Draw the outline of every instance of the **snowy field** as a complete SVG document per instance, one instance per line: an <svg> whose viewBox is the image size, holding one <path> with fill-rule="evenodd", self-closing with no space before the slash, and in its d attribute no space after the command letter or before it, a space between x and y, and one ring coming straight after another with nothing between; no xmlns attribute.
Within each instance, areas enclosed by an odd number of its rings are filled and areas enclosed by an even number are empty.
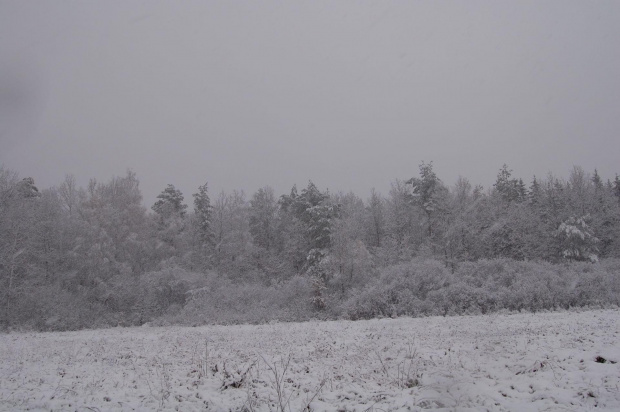
<svg viewBox="0 0 620 412"><path fill-rule="evenodd" d="M15 333L0 335L0 410L66 410L89 411L117 410L302 411L398 411L431 409L512 411L549 410L620 410L620 362L619 310L596 310L592 311L459 317L299 323L246 326L135 328L59 333Z"/></svg>

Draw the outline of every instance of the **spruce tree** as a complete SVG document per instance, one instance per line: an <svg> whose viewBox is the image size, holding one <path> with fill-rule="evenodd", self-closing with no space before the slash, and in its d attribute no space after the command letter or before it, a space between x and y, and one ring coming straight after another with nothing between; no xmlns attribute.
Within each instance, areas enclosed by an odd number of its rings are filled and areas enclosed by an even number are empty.
<svg viewBox="0 0 620 412"><path fill-rule="evenodd" d="M540 185L537 180L536 176L533 176L533 178L528 195L529 203L534 206L538 206L540 202L541 193L541 189Z"/></svg>
<svg viewBox="0 0 620 412"><path fill-rule="evenodd" d="M194 200L194 210L198 225L197 229L200 240L204 245L213 246L214 244L214 235L212 226L213 222L213 210L208 193L208 183L198 187L198 193L193 194Z"/></svg>
<svg viewBox="0 0 620 412"><path fill-rule="evenodd" d="M616 174L613 184L613 192L617 199L620 204L620 176Z"/></svg>
<svg viewBox="0 0 620 412"><path fill-rule="evenodd" d="M595 169L594 174L592 178L592 182L594 183L595 188L597 191L602 190L604 185L602 180L599 174L598 173L597 169Z"/></svg>
<svg viewBox="0 0 620 412"><path fill-rule="evenodd" d="M508 170L508 165L504 164L497 176L496 182L494 185L495 189L506 202L521 201L525 199L525 186L521 180L512 178L512 170Z"/></svg>

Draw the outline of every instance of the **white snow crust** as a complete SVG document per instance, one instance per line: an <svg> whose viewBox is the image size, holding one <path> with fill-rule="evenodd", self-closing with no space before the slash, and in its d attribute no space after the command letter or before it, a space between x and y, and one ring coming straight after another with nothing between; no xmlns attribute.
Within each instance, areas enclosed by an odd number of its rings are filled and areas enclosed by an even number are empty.
<svg viewBox="0 0 620 412"><path fill-rule="evenodd" d="M487 410L491 411L620 410L620 366L620 362L619 309L528 314L498 314L479 316L383 319L378 320L293 323L276 323L256 326L150 327L55 333L13 333L0 335L0 410L55 410L98 411L111 410L248 411L352 411Z"/></svg>

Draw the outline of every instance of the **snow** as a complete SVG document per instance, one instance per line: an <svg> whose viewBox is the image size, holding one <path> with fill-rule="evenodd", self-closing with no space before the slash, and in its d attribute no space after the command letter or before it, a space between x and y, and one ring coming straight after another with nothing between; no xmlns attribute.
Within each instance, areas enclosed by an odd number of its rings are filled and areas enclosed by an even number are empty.
<svg viewBox="0 0 620 412"><path fill-rule="evenodd" d="M619 309L528 314L498 314L478 316L383 319L357 322L345 321L197 327L149 327L56 333L13 333L0 335L0 410L120 410L299 411L303 410L332 411L481 410L506 411L576 410L620 410L620 362L619 333Z"/></svg>

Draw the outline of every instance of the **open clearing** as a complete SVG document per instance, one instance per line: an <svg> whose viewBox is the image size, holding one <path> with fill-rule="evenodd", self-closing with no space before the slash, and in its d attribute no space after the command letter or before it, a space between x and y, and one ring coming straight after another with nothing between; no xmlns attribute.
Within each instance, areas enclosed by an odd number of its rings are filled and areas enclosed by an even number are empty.
<svg viewBox="0 0 620 412"><path fill-rule="evenodd" d="M348 321L204 327L149 327L57 333L13 333L0 335L0 410L196 410L299 411L305 408L318 411L389 411L435 409L454 410L620 410L620 362L619 309L576 312L389 319L352 322Z"/></svg>

